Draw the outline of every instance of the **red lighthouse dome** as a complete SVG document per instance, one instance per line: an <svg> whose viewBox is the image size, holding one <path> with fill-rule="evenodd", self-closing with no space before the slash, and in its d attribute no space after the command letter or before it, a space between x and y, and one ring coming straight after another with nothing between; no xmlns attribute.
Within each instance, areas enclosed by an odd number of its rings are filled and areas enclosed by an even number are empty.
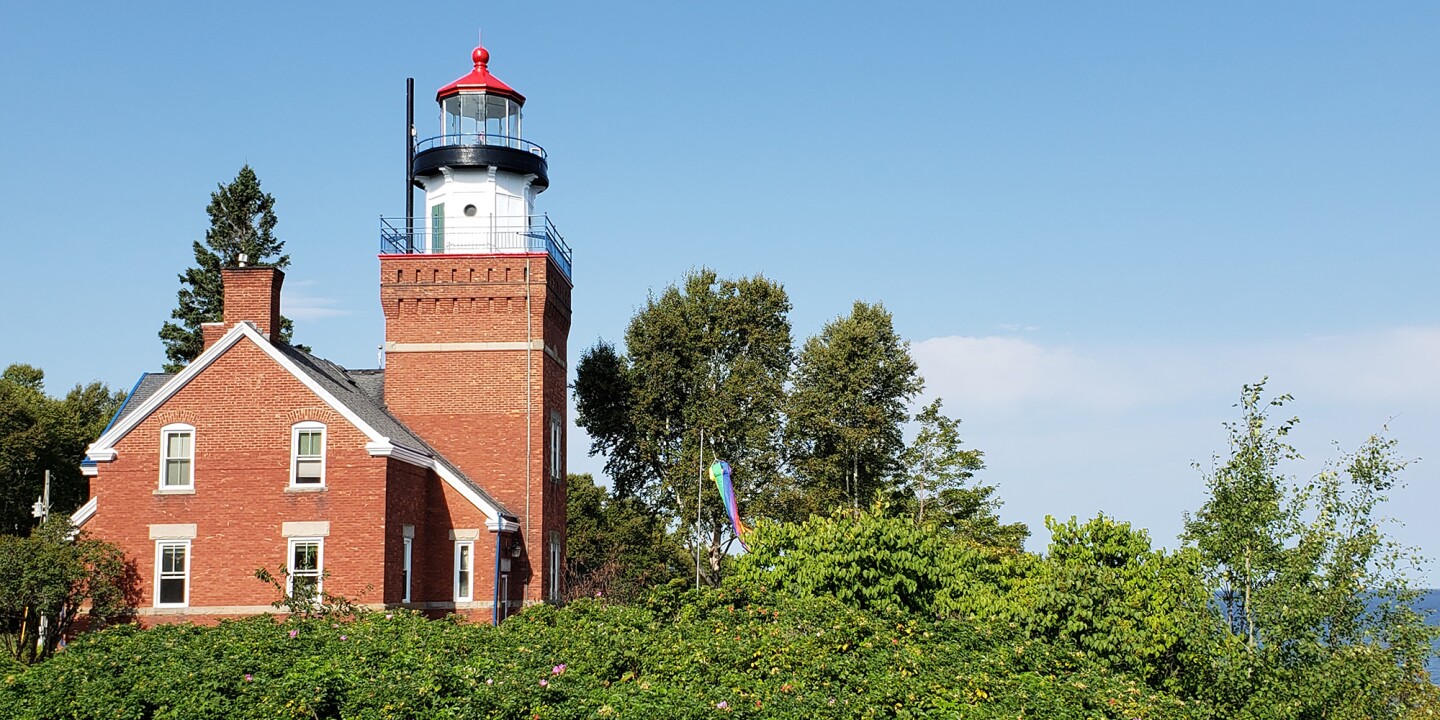
<svg viewBox="0 0 1440 720"><path fill-rule="evenodd" d="M437 93L437 102L462 93L481 93L509 98L520 104L524 103L525 97L490 73L488 69L489 53L483 46L477 46L472 53L474 67L470 73L441 88Z"/></svg>

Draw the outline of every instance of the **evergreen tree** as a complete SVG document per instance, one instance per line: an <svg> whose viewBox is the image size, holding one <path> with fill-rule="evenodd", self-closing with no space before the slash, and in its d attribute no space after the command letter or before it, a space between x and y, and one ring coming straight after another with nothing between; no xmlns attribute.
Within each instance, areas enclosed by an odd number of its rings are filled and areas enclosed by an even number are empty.
<svg viewBox="0 0 1440 720"><path fill-rule="evenodd" d="M245 255L250 266L285 268L291 263L288 254L281 254L285 243L276 238L273 231L277 222L272 195L262 192L258 178L249 164L243 166L232 183L218 185L206 209L211 221L204 244L195 240L193 247L196 265L178 276L182 286L178 293L178 305L171 315L178 323L166 321L158 333L165 346L167 360L165 372L178 372L203 350L202 323L222 321L223 317L223 288L221 268L235 266L241 254ZM282 318L278 338L286 343L291 340L294 324L287 318Z"/></svg>

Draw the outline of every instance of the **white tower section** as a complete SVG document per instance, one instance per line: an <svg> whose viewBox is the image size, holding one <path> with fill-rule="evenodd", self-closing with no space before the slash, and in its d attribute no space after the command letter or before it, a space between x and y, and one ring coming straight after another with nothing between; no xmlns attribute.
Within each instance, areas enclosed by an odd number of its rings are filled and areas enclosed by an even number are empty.
<svg viewBox="0 0 1440 720"><path fill-rule="evenodd" d="M534 197L548 187L547 166L544 149L522 137L522 111L524 97L488 72L489 53L481 46L473 51L474 70L436 93L440 109L440 135L420 141L416 146L415 181L425 192L424 232L418 250L429 253L507 253L546 252L547 221L534 213Z"/></svg>

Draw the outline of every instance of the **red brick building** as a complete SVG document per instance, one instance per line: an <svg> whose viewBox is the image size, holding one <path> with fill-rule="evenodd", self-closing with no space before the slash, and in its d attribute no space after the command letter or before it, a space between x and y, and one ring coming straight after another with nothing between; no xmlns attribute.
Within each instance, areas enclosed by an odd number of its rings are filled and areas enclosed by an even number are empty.
<svg viewBox="0 0 1440 720"><path fill-rule="evenodd" d="M567 341L571 314L570 251L546 217L533 213L534 197L549 185L544 149L520 138L523 97L488 73L488 53L476 48L473 72L439 91L441 133L415 144L413 183L425 191L426 214L381 223L380 294L386 329L384 369L348 370L277 340L283 272L271 268L237 267L224 270L224 321L204 326L205 350L179 374L145 374L88 455L90 501L72 516L87 532L118 544L134 563L142 586L140 613L149 623L273 612L274 589L254 579L255 569L287 567L292 591L333 593L367 604L499 618L523 604L559 598L565 542L565 457Z"/></svg>

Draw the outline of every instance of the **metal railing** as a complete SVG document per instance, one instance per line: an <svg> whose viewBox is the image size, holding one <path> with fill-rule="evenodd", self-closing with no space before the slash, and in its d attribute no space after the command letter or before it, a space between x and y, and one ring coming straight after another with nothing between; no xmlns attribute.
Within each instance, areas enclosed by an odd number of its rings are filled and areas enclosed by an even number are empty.
<svg viewBox="0 0 1440 720"><path fill-rule="evenodd" d="M380 231L380 252L387 254L539 253L544 252L551 257L567 278L572 278L572 251L546 215L478 218L475 226L463 225L431 231L427 226L427 217L410 218L382 217ZM407 231L407 224L414 228Z"/></svg>
<svg viewBox="0 0 1440 720"><path fill-rule="evenodd" d="M457 146L483 146L506 147L531 153L543 158L547 157L544 148L532 142L516 137L494 134L455 133L427 138L418 142L415 149L417 153L440 147Z"/></svg>

